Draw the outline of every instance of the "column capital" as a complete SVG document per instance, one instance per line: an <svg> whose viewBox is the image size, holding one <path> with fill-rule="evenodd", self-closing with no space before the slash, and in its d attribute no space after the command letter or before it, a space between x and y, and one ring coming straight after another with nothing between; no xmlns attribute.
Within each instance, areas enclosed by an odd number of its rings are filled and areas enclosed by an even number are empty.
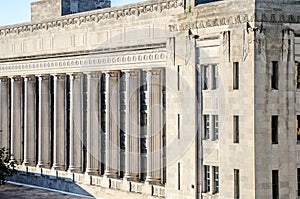
<svg viewBox="0 0 300 199"><path fill-rule="evenodd" d="M1 77L0 78L0 82L7 82L8 81L8 77L4 76L3 76Z"/></svg>
<svg viewBox="0 0 300 199"><path fill-rule="evenodd" d="M66 74L69 75L70 79L79 79L82 75L84 73L70 73Z"/></svg>
<svg viewBox="0 0 300 199"><path fill-rule="evenodd" d="M10 76L9 79L10 77L11 81L21 81L21 76Z"/></svg>
<svg viewBox="0 0 300 199"><path fill-rule="evenodd" d="M162 71L162 69L158 68L153 68L149 69L145 69L146 73L149 75L160 75Z"/></svg>
<svg viewBox="0 0 300 199"><path fill-rule="evenodd" d="M35 76L31 75L25 75L27 76L23 76L25 82L26 81L31 81L35 79Z"/></svg>
<svg viewBox="0 0 300 199"><path fill-rule="evenodd" d="M133 76L138 76L140 74L140 70L122 70L122 73L123 71L126 75Z"/></svg>
<svg viewBox="0 0 300 199"><path fill-rule="evenodd" d="M66 75L67 74L52 74L51 76L55 77L53 78L56 79L64 79Z"/></svg>
<svg viewBox="0 0 300 199"><path fill-rule="evenodd" d="M46 74L48 75L38 75L36 76L40 79L38 80L48 80L50 77L50 75Z"/></svg>
<svg viewBox="0 0 300 199"><path fill-rule="evenodd" d="M120 73L120 71L107 71L103 73L107 74L106 75L106 77L117 77Z"/></svg>
<svg viewBox="0 0 300 199"><path fill-rule="evenodd" d="M87 73L83 73L87 75L87 78L98 78L100 73L96 72L85 72Z"/></svg>

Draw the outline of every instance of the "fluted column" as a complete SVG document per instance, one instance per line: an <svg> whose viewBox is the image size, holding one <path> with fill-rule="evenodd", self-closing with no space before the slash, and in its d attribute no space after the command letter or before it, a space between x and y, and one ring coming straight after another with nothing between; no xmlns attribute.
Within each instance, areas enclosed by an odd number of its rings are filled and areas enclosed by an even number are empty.
<svg viewBox="0 0 300 199"><path fill-rule="evenodd" d="M19 77L11 77L11 149L12 159L17 161L18 164L21 164L21 155L22 157L21 144L22 135L21 132L21 78Z"/></svg>
<svg viewBox="0 0 300 199"><path fill-rule="evenodd" d="M1 145L0 147L10 148L9 143L9 127L8 129L9 120L8 122L9 116L8 97L8 81L7 77L1 77L0 80L0 128L1 138L0 136Z"/></svg>
<svg viewBox="0 0 300 199"><path fill-rule="evenodd" d="M146 182L153 184L160 184L161 179L162 153L161 145L162 129L162 89L161 70L157 69L147 71L147 130L147 173Z"/></svg>
<svg viewBox="0 0 300 199"><path fill-rule="evenodd" d="M125 130L125 138L126 142L125 149L125 179L135 181L137 181L139 177L140 148L140 142L139 144L140 136L139 138L140 129L139 114L140 116L139 109L139 84L140 80L139 75L139 71L125 71L126 94L125 99L126 103Z"/></svg>
<svg viewBox="0 0 300 199"><path fill-rule="evenodd" d="M27 166L35 166L36 162L35 163L36 149L36 143L35 120L35 116L34 118L35 112L35 78L33 77L24 77L24 159L23 164Z"/></svg>
<svg viewBox="0 0 300 199"><path fill-rule="evenodd" d="M83 107L82 98L82 81L81 74L71 74L69 79L70 89L70 162L69 171L72 172L81 172L82 170L82 160L83 146L83 142L82 137L83 139L82 122L82 105Z"/></svg>
<svg viewBox="0 0 300 199"><path fill-rule="evenodd" d="M106 145L106 149L105 176L114 178L118 176L119 162L119 139L120 141L119 134L119 81L119 72L107 72L106 75Z"/></svg>
<svg viewBox="0 0 300 199"><path fill-rule="evenodd" d="M100 125L99 114L98 110L99 96L99 78L97 73L90 73L88 74L87 75L87 167L86 172L91 175L94 174L98 174L99 172L100 162L101 142L100 138L101 138L99 129Z"/></svg>
<svg viewBox="0 0 300 199"><path fill-rule="evenodd" d="M50 127L50 107L49 103L50 99L49 80L49 76L45 75L47 76L39 76L39 106L38 115L39 119L38 136L39 143L38 144L38 166L44 168L49 168L50 166L51 145L50 140L50 134L51 136Z"/></svg>
<svg viewBox="0 0 300 199"><path fill-rule="evenodd" d="M65 151L66 153L65 146L66 141L65 128L65 75L55 75L53 79L54 79L54 126L53 124L54 132L54 137L53 142L54 146L53 155L53 167L54 169L63 170L65 169Z"/></svg>

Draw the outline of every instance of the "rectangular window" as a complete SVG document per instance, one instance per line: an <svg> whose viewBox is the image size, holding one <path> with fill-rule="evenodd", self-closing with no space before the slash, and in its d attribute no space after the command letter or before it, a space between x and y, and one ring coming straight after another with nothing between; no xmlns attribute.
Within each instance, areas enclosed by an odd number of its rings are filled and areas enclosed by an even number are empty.
<svg viewBox="0 0 300 199"><path fill-rule="evenodd" d="M300 168L298 168L297 171L297 180L298 184L297 182L298 186L298 194L297 192L299 198L300 196Z"/></svg>
<svg viewBox="0 0 300 199"><path fill-rule="evenodd" d="M239 116L233 116L233 143L239 143Z"/></svg>
<svg viewBox="0 0 300 199"><path fill-rule="evenodd" d="M219 192L219 167L215 166L213 167L214 175L214 194L220 193Z"/></svg>
<svg viewBox="0 0 300 199"><path fill-rule="evenodd" d="M204 66L203 69L204 71L203 72L204 76L203 81L203 90L207 90L209 86L209 67L208 66Z"/></svg>
<svg viewBox="0 0 300 199"><path fill-rule="evenodd" d="M233 65L233 88L234 90L238 90L239 88L239 62L234 62Z"/></svg>
<svg viewBox="0 0 300 199"><path fill-rule="evenodd" d="M218 115L213 115L214 127L214 140L218 140L219 138L219 124L218 126L219 120L218 122L219 118L218 120Z"/></svg>
<svg viewBox="0 0 300 199"><path fill-rule="evenodd" d="M181 166L179 162L178 163L178 190L182 189L181 188L181 187L180 180L181 182L180 175L181 175L180 172L180 166Z"/></svg>
<svg viewBox="0 0 300 199"><path fill-rule="evenodd" d="M204 115L204 139L209 139L210 137L210 132L209 129L210 131L209 125L210 127L209 115Z"/></svg>
<svg viewBox="0 0 300 199"><path fill-rule="evenodd" d="M200 4L208 3L217 1L221 1L219 0L196 0L195 3L195 5Z"/></svg>
<svg viewBox="0 0 300 199"><path fill-rule="evenodd" d="M296 83L297 89L300 89L300 63L298 62L296 62Z"/></svg>
<svg viewBox="0 0 300 199"><path fill-rule="evenodd" d="M204 165L204 184L205 192L210 192L210 166L206 165Z"/></svg>
<svg viewBox="0 0 300 199"><path fill-rule="evenodd" d="M297 142L300 143L300 115L297 115L296 127L297 133Z"/></svg>
<svg viewBox="0 0 300 199"><path fill-rule="evenodd" d="M272 170L272 199L279 199L279 174L278 170Z"/></svg>
<svg viewBox="0 0 300 199"><path fill-rule="evenodd" d="M273 89L277 90L278 88L278 63L277 61L273 61L272 64L272 68L271 83L272 89Z"/></svg>
<svg viewBox="0 0 300 199"><path fill-rule="evenodd" d="M180 91L181 89L181 67L179 64L177 67L177 90Z"/></svg>
<svg viewBox="0 0 300 199"><path fill-rule="evenodd" d="M218 88L218 65L213 65L212 68L212 89L214 90Z"/></svg>
<svg viewBox="0 0 300 199"><path fill-rule="evenodd" d="M271 119L272 136L272 144L278 144L278 116L272 116Z"/></svg>
<svg viewBox="0 0 300 199"><path fill-rule="evenodd" d="M180 139L181 135L181 116L179 113L177 116L177 126L178 124L177 129L178 135L178 139Z"/></svg>
<svg viewBox="0 0 300 199"><path fill-rule="evenodd" d="M239 175L239 171L238 169L234 169L234 199L240 199L240 182Z"/></svg>

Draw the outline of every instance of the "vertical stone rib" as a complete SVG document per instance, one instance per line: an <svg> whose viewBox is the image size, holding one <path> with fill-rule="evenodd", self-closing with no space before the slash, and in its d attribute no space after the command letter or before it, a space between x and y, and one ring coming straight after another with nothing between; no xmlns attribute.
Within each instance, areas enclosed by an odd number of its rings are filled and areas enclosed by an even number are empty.
<svg viewBox="0 0 300 199"><path fill-rule="evenodd" d="M110 177L116 178L118 176L119 162L119 81L119 72L107 72L106 75L106 163L105 176Z"/></svg>
<svg viewBox="0 0 300 199"><path fill-rule="evenodd" d="M17 161L18 164L21 164L21 152L22 154L21 147L21 140L22 136L21 131L21 81L20 77L12 77L11 80L11 149L12 159Z"/></svg>
<svg viewBox="0 0 300 199"><path fill-rule="evenodd" d="M81 172L82 170L82 157L83 141L82 139L83 137L82 132L83 134L82 127L82 106L83 108L82 101L82 86L81 75L79 74L71 74L69 79L70 89L70 153L70 162L69 171L72 172Z"/></svg>
<svg viewBox="0 0 300 199"><path fill-rule="evenodd" d="M99 174L99 163L101 159L100 155L101 147L100 132L99 130L100 124L98 116L99 116L98 109L99 95L98 90L99 92L99 81L98 74L94 74L90 73L92 74L87 74L87 97L88 95L87 104L87 167L86 172L90 175L95 174L93 175Z"/></svg>
<svg viewBox="0 0 300 199"><path fill-rule="evenodd" d="M156 69L147 71L147 89L148 87L147 96L147 154L147 174L146 181L150 184L160 184L161 178L161 157L162 151L161 147L162 127L161 117L162 113L161 90L162 90L161 73L160 69Z"/></svg>
<svg viewBox="0 0 300 199"><path fill-rule="evenodd" d="M24 162L23 160L24 165L29 166L34 166L36 162L35 161L35 157L36 153L35 148L36 144L35 142L36 138L35 131L35 98L34 100L35 94L35 78L33 77L24 77Z"/></svg>
<svg viewBox="0 0 300 199"><path fill-rule="evenodd" d="M139 141L140 139L139 135L140 129L139 114L140 116L139 109L139 84L140 80L139 75L139 71L126 71L126 98L125 96L126 104L126 118L125 131L126 135L125 156L125 179L135 181L137 181L139 177L139 173L140 169L139 167L140 157L139 159L140 153L140 145Z"/></svg>
<svg viewBox="0 0 300 199"><path fill-rule="evenodd" d="M1 147L5 147L6 149L10 148L9 143L9 134L8 129L9 131L8 125L9 121L8 120L9 116L8 102L8 85L7 78L5 77L1 77L3 78L0 78L0 116L1 117L0 119L1 125L0 123L1 141Z"/></svg>
<svg viewBox="0 0 300 199"><path fill-rule="evenodd" d="M66 141L65 137L65 104L64 106L65 98L65 76L63 75L55 75L54 78L54 131L54 145L53 164L53 168L57 170L64 170L65 168L65 145Z"/></svg>
<svg viewBox="0 0 300 199"><path fill-rule="evenodd" d="M38 136L39 142L38 151L39 149L38 156L38 166L44 168L49 168L50 166L50 127L50 110L49 101L50 97L49 92L49 76L40 76L39 79L39 109L38 113L39 117L39 129Z"/></svg>

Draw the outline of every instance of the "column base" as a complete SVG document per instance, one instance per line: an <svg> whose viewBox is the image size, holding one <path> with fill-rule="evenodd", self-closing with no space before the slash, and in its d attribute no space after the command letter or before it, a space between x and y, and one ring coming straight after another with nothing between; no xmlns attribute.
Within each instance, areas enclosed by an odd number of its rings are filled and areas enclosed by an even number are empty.
<svg viewBox="0 0 300 199"><path fill-rule="evenodd" d="M25 160L23 162L24 167L25 166L36 166L36 165L35 161Z"/></svg>
<svg viewBox="0 0 300 199"><path fill-rule="evenodd" d="M68 171L72 173L82 173L82 168L81 167L69 166L69 167Z"/></svg>
<svg viewBox="0 0 300 199"><path fill-rule="evenodd" d="M139 181L139 177L131 174L125 174L124 176L124 180L128 181L132 181L137 182Z"/></svg>
<svg viewBox="0 0 300 199"><path fill-rule="evenodd" d="M99 170L97 169L87 168L86 170L86 174L91 175L99 175Z"/></svg>
<svg viewBox="0 0 300 199"><path fill-rule="evenodd" d="M116 172L106 170L104 174L104 176L106 176L108 178L117 178L118 177L118 173Z"/></svg>
<svg viewBox="0 0 300 199"><path fill-rule="evenodd" d="M50 168L50 164L49 163L45 163L41 161L39 161L37 165L37 167L42 168L49 169Z"/></svg>
<svg viewBox="0 0 300 199"><path fill-rule="evenodd" d="M160 178L156 178L149 176L147 176L145 182L146 184L153 185L160 185L161 183L161 179Z"/></svg>
<svg viewBox="0 0 300 199"><path fill-rule="evenodd" d="M52 167L54 170L60 170L65 171L65 166L64 165L60 165L56 163L54 163Z"/></svg>

